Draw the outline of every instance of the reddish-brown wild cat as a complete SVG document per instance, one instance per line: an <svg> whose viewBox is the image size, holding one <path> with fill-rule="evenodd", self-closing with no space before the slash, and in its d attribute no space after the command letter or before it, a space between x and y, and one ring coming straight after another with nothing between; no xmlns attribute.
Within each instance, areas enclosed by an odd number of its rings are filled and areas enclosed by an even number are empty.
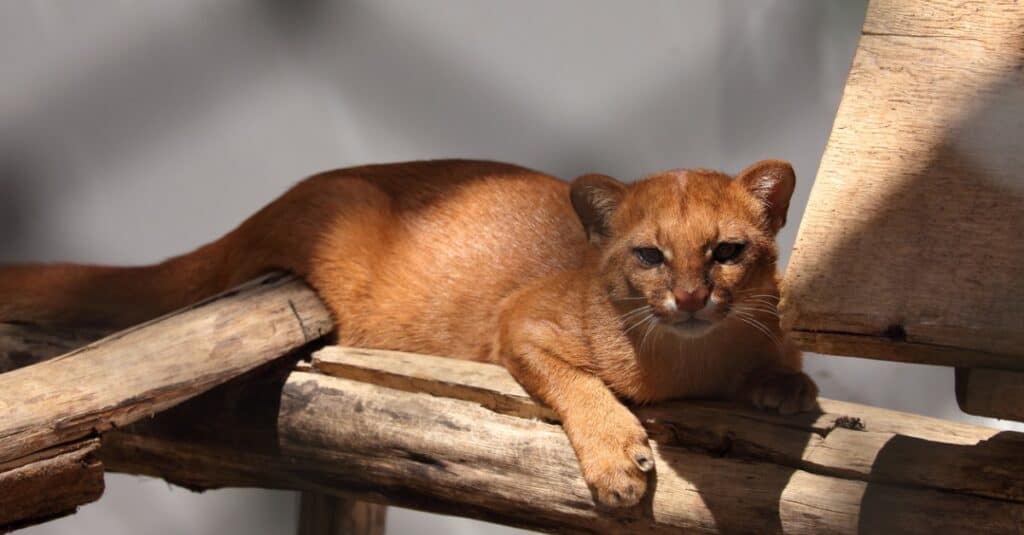
<svg viewBox="0 0 1024 535"><path fill-rule="evenodd" d="M679 397L738 397L786 413L812 408L818 389L801 370L800 356L780 329L776 307L778 296L775 235L784 224L795 180L791 165L780 161L761 161L734 177L707 170L672 170L626 185L604 175L587 175L568 183L521 167L493 162L446 160L358 167L321 174L303 181L227 235L188 254L151 266L21 265L0 268L0 320L122 327L150 319L277 268L304 276L334 312L340 344L428 353L502 363L528 391L559 413L585 477L601 504L630 507L642 498L654 459L642 424L619 400L641 403Z"/></svg>

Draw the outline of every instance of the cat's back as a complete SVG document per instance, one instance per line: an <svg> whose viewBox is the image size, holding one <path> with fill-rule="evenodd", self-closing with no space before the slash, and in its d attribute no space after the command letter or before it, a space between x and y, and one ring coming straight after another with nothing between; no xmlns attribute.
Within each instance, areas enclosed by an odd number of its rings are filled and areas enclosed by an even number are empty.
<svg viewBox="0 0 1024 535"><path fill-rule="evenodd" d="M309 277L338 317L339 343L482 359L489 355L498 305L504 297L525 284L553 272L578 267L587 246L584 232L570 204L568 184L545 174L505 163L464 160L442 160L356 167L313 179L336 183L334 195L348 199L337 210L318 243Z"/></svg>

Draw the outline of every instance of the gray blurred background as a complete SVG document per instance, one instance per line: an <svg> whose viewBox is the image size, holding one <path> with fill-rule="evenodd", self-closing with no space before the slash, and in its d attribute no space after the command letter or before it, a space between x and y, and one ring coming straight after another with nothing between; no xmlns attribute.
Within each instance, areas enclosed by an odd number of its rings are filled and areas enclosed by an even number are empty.
<svg viewBox="0 0 1024 535"><path fill-rule="evenodd" d="M568 178L594 170L629 179L665 168L702 166L735 172L758 159L777 156L794 162L799 186L781 242L788 255L837 107L864 14L865 1L777 0L745 1L422 1L212 0L65 2L3 2L0 14L0 262L60 260L131 264L152 262L189 250L222 234L304 176L327 169L364 163L458 156L512 161ZM292 492L228 490L195 494L153 479L110 475L105 496L76 515L24 531L31 534L294 533L297 498ZM809 355L806 364L826 396L960 420L948 369ZM389 534L512 533L508 528L391 508Z"/></svg>

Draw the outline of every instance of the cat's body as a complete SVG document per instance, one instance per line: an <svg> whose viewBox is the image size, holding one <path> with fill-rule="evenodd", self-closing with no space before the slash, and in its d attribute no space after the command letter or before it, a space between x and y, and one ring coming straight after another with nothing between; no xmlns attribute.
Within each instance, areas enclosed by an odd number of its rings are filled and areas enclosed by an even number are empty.
<svg viewBox="0 0 1024 535"><path fill-rule="evenodd" d="M605 505L631 505L641 498L653 460L643 428L617 398L642 402L678 397L743 397L788 411L806 408L816 391L800 370L799 355L785 340L778 326L774 234L784 221L793 182L788 164L767 161L736 179L708 171L671 171L627 187L602 176L585 176L570 184L524 168L500 163L451 160L357 167L308 178L216 242L153 267L123 268L53 265L0 267L0 319L123 327L163 314L273 269L289 270L306 278L335 314L340 344L428 353L503 363L529 391L558 411L580 458L585 477ZM742 241L745 252L720 263L710 250L723 238ZM789 179L784 203L758 196L774 192L760 177ZM655 264L636 256L653 247L665 255Z"/></svg>

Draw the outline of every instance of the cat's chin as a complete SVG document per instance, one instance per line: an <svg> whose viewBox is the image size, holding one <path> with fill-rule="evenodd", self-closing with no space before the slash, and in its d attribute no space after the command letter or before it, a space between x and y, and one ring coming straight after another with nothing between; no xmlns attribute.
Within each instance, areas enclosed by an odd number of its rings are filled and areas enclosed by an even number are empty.
<svg viewBox="0 0 1024 535"><path fill-rule="evenodd" d="M691 318L684 321L670 322L662 323L665 327L677 335L684 338L699 338L711 332L716 327L716 322L709 321L691 317Z"/></svg>

